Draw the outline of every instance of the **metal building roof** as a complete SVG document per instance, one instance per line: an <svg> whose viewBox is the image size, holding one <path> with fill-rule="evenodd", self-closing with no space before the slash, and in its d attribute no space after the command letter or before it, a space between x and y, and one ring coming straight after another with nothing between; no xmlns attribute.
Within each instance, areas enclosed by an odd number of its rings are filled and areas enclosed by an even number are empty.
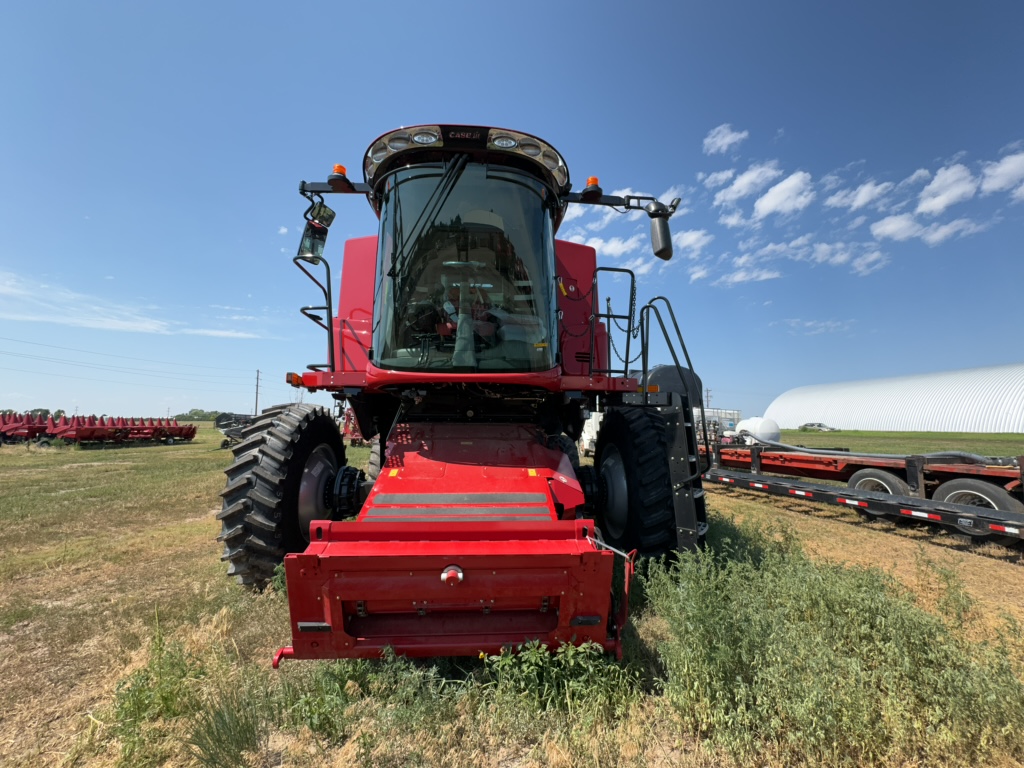
<svg viewBox="0 0 1024 768"><path fill-rule="evenodd" d="M805 423L820 422L837 428L879 431L919 431L997 433L1024 433L1024 363L900 377L799 387L788 391L777 397L766 410L765 417L775 420L782 429L794 429Z"/></svg>

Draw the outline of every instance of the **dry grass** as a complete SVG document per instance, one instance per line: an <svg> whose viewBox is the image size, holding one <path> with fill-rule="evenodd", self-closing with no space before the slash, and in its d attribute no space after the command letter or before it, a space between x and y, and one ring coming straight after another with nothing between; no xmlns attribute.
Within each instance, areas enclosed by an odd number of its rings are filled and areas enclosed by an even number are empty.
<svg viewBox="0 0 1024 768"><path fill-rule="evenodd" d="M160 632L205 666L203 697L226 685L247 686L252 679L276 686L312 675L318 666L296 663L275 674L269 671L270 654L289 639L286 603L277 595L255 596L243 592L225 578L217 542L219 498L230 453L218 449L220 434L205 424L192 444L96 450L31 450L17 446L0 447L0 674L0 766L115 766L122 759L111 716L118 686L152 661L152 639ZM539 766L611 765L694 766L731 765L731 759L689 739L654 695L644 695L618 717L570 729L556 713L543 726L531 721L525 731L485 716L470 702L441 724L403 724L386 696L345 688L351 702L349 737L337 745L306 729L272 730L266 743L246 758L251 766L405 765L412 754L424 765ZM884 568L892 573L928 606L940 591L935 569L921 566L924 557L957 574L976 602L978 637L999 624L1004 613L1024 621L1024 572L1015 553L967 551L947 537L881 523L863 524L854 514L714 487L709 493L715 514L758 522L784 521L816 558ZM173 720L159 724L160 765L196 765L185 746L187 722ZM652 615L637 617L638 642L654 650L665 627ZM353 453L353 464L365 459L365 449ZM760 765L779 764L766 754Z"/></svg>

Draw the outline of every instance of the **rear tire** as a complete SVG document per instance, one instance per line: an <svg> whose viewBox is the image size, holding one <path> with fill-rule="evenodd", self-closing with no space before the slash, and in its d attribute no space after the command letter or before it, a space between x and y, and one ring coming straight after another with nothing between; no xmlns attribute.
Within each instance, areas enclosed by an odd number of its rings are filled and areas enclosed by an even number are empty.
<svg viewBox="0 0 1024 768"><path fill-rule="evenodd" d="M987 481L971 478L958 478L944 483L938 487L932 497L934 501L944 501L950 503L1000 510L1024 515L1024 504L1000 487ZM1020 543L1020 539L992 533L986 529L982 531L968 526L952 525L948 527L952 532L966 536L973 542L987 541L1009 546Z"/></svg>
<svg viewBox="0 0 1024 768"><path fill-rule="evenodd" d="M664 417L655 410L637 407L612 408L605 414L597 440L595 465L599 474L600 498L596 518L606 541L612 546L625 551L635 549L643 556L660 556L673 551L676 545L675 520Z"/></svg>
<svg viewBox="0 0 1024 768"><path fill-rule="evenodd" d="M344 448L335 422L324 408L304 403L266 409L260 418L242 431L242 441L233 448L234 462L225 472L229 480L222 494L223 504L218 517L223 524L219 540L225 544L222 559L229 562L228 574L247 586L260 589L269 582L285 554L304 550L308 540L309 520L331 518L325 499L328 482L346 462Z"/></svg>
<svg viewBox="0 0 1024 768"><path fill-rule="evenodd" d="M908 484L901 478L887 471L873 468L867 468L856 471L849 479L848 485L851 489L884 493L901 496L910 496L911 492ZM868 511L863 514L867 517L884 517L885 513L873 512L869 506Z"/></svg>

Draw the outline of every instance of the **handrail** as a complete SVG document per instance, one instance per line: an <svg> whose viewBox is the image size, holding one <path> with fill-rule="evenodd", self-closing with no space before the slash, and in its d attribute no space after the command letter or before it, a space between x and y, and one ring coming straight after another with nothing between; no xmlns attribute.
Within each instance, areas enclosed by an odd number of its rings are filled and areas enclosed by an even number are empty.
<svg viewBox="0 0 1024 768"><path fill-rule="evenodd" d="M649 404L649 388L647 384L649 368L650 318L652 311L658 322L681 383L685 387L686 383L679 360L665 324L655 302L662 301L669 313L680 346L683 352L689 371L693 374L693 366L672 307L668 299L662 296L657 296L649 300L640 311L641 351L642 355L642 376L641 380L644 406ZM711 468L710 456L707 456L708 466L702 470L698 461L698 473L684 482L689 482ZM706 445L708 440L706 420L702 418L702 429ZM695 427L691 425L693 432L693 445L697 444ZM701 406L703 413L703 400Z"/></svg>
<svg viewBox="0 0 1024 768"><path fill-rule="evenodd" d="M636 300L636 276L630 269L611 267L595 267L591 289L590 346L589 374L615 374L620 372L612 366L612 353L614 346L612 338L614 319L627 319L625 350L623 356L623 367L621 374L625 377L629 377L630 349L630 341L634 324ZM615 272L628 275L630 283L629 315L613 314L610 309L603 313L599 311L598 274L602 272ZM607 329L606 367L601 369L594 368L596 336L596 327L598 319L606 319L610 321Z"/></svg>
<svg viewBox="0 0 1024 768"><path fill-rule="evenodd" d="M322 257L305 257L300 255L293 257L292 261L303 273L319 287L324 297L325 305L319 306L312 305L299 308L300 313L326 330L328 337L328 352L329 362L325 364L307 364L307 369L315 371L326 369L332 371L336 370L333 326L331 313L333 306L331 288L331 269L328 261ZM326 275L326 286L306 268L302 262L307 262L314 265L323 264ZM310 314L314 311L325 311L327 318L326 324L321 316Z"/></svg>

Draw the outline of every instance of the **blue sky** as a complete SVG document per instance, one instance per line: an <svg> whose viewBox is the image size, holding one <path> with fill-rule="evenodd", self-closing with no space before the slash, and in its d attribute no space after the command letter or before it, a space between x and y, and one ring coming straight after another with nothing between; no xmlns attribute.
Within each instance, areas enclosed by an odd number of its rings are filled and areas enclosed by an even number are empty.
<svg viewBox="0 0 1024 768"><path fill-rule="evenodd" d="M261 407L296 397L283 374L325 360L325 336L296 310L317 300L314 286L291 264L305 207L296 190L299 180L323 180L334 162L359 169L363 151L377 135L400 126L441 122L499 126L540 135L564 154L577 190L595 174L605 189L684 200L672 223L677 255L665 265L649 254L647 221L591 210L570 212L559 236L596 245L602 263L636 269L640 299L662 294L672 300L696 369L711 392L711 404L759 416L776 396L795 386L1021 362L1024 208L1024 6L1016 2L706 3L333 3L306 10L282 2L43 3L7 5L0 44L0 408L60 408L85 413L156 417L198 408L251 412L259 369ZM343 238L375 233L376 220L364 199L341 199L327 254L339 262ZM601 288L620 302L621 285Z"/></svg>

